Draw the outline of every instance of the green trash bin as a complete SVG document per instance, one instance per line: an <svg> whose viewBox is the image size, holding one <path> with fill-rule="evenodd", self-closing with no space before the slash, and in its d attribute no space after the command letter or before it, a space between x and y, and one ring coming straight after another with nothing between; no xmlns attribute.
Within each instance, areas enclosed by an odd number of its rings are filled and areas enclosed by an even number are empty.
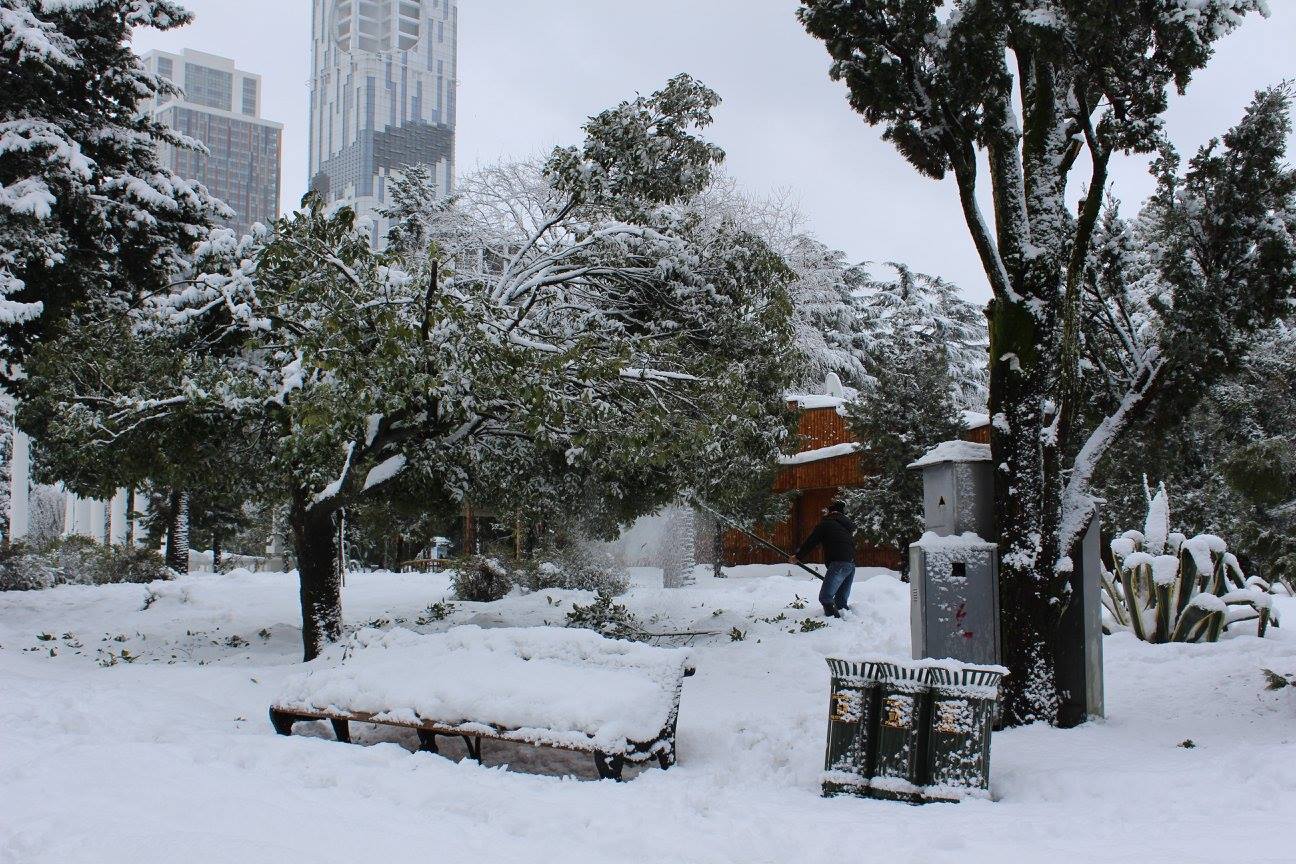
<svg viewBox="0 0 1296 864"><path fill-rule="evenodd" d="M1001 667L967 664L954 661L929 661L924 674L930 687L930 734L927 748L926 785L922 794L929 801L957 801L969 798L989 798L989 773L991 736L998 702L1000 681L1008 671Z"/></svg>
<svg viewBox="0 0 1296 864"><path fill-rule="evenodd" d="M879 674L884 664L874 661L849 661L833 658L826 658L832 674L829 708L829 720L823 784L823 796L844 794L865 795L872 772L876 746Z"/></svg>
<svg viewBox="0 0 1296 864"><path fill-rule="evenodd" d="M925 777L929 711L929 686L926 680L924 664L919 663L885 662L880 670L876 757L873 774L869 781L869 797L918 803L922 802Z"/></svg>

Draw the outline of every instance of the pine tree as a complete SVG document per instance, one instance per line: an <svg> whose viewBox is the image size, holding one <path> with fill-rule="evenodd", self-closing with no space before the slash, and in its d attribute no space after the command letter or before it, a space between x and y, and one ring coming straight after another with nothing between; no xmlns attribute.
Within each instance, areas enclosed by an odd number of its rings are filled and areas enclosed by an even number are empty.
<svg viewBox="0 0 1296 864"><path fill-rule="evenodd" d="M74 3L52 3L41 0L0 0L0 165L0 334L0 359L10 363L8 377L52 326L87 301L120 309L164 287L183 269L182 255L226 209L197 185L178 178L162 167L155 150L159 143L190 149L196 145L150 117L144 107L154 97L178 92L172 83L146 73L129 44L135 27L168 29L188 23L192 16L170 0L86 0ZM9 386L21 387L19 376Z"/></svg>
<svg viewBox="0 0 1296 864"><path fill-rule="evenodd" d="M799 18L811 34L823 40L833 60L830 75L848 86L850 104L921 173L934 179L953 174L967 226L993 291L990 309L990 407L996 480L1005 666L1009 667L1006 719L1012 723L1058 719L1056 609L1066 602L1071 550L1096 509L1090 487L1099 459L1171 378L1191 386L1207 377L1229 347L1260 325L1291 290L1292 261L1296 258L1289 173L1280 163L1287 127L1285 92L1262 95L1220 148L1199 155L1181 178L1173 162L1162 159L1157 269L1174 291L1158 295L1175 311L1149 333L1126 333L1125 364L1107 367L1117 398L1096 426L1081 422L1090 403L1081 360L1085 326L1104 313L1085 302L1086 273L1101 217L1110 161L1116 153L1155 153L1165 145L1161 122L1171 84L1182 90L1211 57L1213 45L1252 11L1265 11L1263 0L1201 0L1159 3L1094 3L1087 0L802 0ZM1088 166L1091 172L1078 212L1067 201L1067 184L1074 170ZM988 161L993 221L979 210L979 161ZM1123 284L1102 308L1131 299L1138 286ZM1246 247L1264 251L1251 259L1237 254Z"/></svg>
<svg viewBox="0 0 1296 864"><path fill-rule="evenodd" d="M848 405L848 420L855 438L863 443L864 478L860 486L843 494L849 511L859 530L859 536L870 543L895 548L901 551L902 573L908 574L908 547L923 534L923 484L921 473L907 467L936 444L957 438L962 427L945 346L936 341L900 346L889 364L877 368L875 388Z"/></svg>

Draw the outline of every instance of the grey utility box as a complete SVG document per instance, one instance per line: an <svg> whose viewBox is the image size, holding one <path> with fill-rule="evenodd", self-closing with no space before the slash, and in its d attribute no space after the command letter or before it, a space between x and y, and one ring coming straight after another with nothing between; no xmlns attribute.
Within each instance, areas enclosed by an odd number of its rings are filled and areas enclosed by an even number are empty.
<svg viewBox="0 0 1296 864"><path fill-rule="evenodd" d="M1071 576L1071 599L1059 622L1060 644L1057 674L1063 701L1059 710L1059 725L1066 727L1078 725L1088 719L1105 716L1100 583L1101 564L1099 516L1095 514L1074 555Z"/></svg>
<svg viewBox="0 0 1296 864"><path fill-rule="evenodd" d="M908 467L923 471L926 533L910 547L911 637L913 658L950 658L977 664L996 665L1001 659L999 620L998 557L994 528L993 470L989 445L963 441L944 442Z"/></svg>

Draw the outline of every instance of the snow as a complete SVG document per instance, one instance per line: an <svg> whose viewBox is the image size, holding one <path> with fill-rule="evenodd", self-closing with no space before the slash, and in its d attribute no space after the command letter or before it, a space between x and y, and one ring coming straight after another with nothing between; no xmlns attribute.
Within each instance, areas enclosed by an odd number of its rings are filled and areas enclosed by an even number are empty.
<svg viewBox="0 0 1296 864"><path fill-rule="evenodd" d="M450 725L477 722L519 730L507 736L524 741L591 746L606 752L625 752L627 742L650 742L668 725L678 686L689 660L689 652L603 638L592 631L551 628L499 628L488 630L466 624L443 634L421 635L400 627L386 631L366 627L310 665L316 667L288 681L274 701L281 709L380 714L402 722L429 720Z"/></svg>
<svg viewBox="0 0 1296 864"><path fill-rule="evenodd" d="M941 442L923 456L907 466L912 469L921 468L948 462L965 462L992 461L990 445L959 440Z"/></svg>
<svg viewBox="0 0 1296 864"><path fill-rule="evenodd" d="M851 454L861 449L861 445L857 442L849 442L811 450L799 452L795 454L780 457L779 464L786 466L806 464Z"/></svg>
<svg viewBox="0 0 1296 864"><path fill-rule="evenodd" d="M786 394L787 401L794 403L801 410L827 408L842 408L847 404L847 400L843 397L818 394Z"/></svg>
<svg viewBox="0 0 1296 864"><path fill-rule="evenodd" d="M984 412L971 410L964 410L961 414L961 418L964 428L969 429L975 429L987 426L991 423L990 416Z"/></svg>
<svg viewBox="0 0 1296 864"><path fill-rule="evenodd" d="M359 746L335 744L327 724L299 723L292 738L275 736L265 715L271 700L302 667L296 578L276 573L198 574L153 585L66 586L46 591L0 594L0 781L6 808L0 824L0 862L16 864L126 864L410 861L547 862L836 862L877 849L888 861L981 864L1021 861L1109 861L1115 848L1130 861L1225 862L1291 822L1296 780L1293 691L1266 691L1260 668L1296 672L1296 637L1283 627L1260 641L1241 624L1216 644L1147 645L1124 633L1104 639L1107 719L1066 731L1037 726L994 733L990 800L920 807L821 794L829 671L824 658L908 654L908 586L880 570L860 570L847 618L806 634L796 624L814 610L790 608L817 586L782 566L731 568L729 579L715 580L699 567L696 587L663 591L659 569L636 569L626 604L655 630L716 632L692 644L698 674L684 685L679 724L679 764L668 771L648 767L624 785L596 781L590 758L513 744L484 742L485 767L464 759L458 743L445 740L442 756L419 752L412 732L352 724ZM468 623L491 629L557 622L588 593L551 590L486 604L458 603L447 621L418 625L423 609L450 596L449 574L350 573L343 593L347 625L445 632ZM1156 831L1131 829L1130 801L1156 802ZM1296 621L1296 600L1277 596L1273 602ZM729 641L731 627L746 631L743 641ZM1226 812L1203 829L1203 814Z"/></svg>
<svg viewBox="0 0 1296 864"><path fill-rule="evenodd" d="M396 476L405 466L407 462L406 454L397 454L377 465L368 472L363 486L365 490L378 485Z"/></svg>

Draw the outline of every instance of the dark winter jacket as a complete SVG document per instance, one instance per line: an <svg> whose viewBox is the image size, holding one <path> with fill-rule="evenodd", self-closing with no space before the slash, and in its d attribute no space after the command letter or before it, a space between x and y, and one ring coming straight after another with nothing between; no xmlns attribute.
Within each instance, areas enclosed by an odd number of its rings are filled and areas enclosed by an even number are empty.
<svg viewBox="0 0 1296 864"><path fill-rule="evenodd" d="M825 562L855 561L855 547L854 536L856 528L853 522L841 513L830 513L812 531L795 553L795 557L803 558L818 546L823 545Z"/></svg>

